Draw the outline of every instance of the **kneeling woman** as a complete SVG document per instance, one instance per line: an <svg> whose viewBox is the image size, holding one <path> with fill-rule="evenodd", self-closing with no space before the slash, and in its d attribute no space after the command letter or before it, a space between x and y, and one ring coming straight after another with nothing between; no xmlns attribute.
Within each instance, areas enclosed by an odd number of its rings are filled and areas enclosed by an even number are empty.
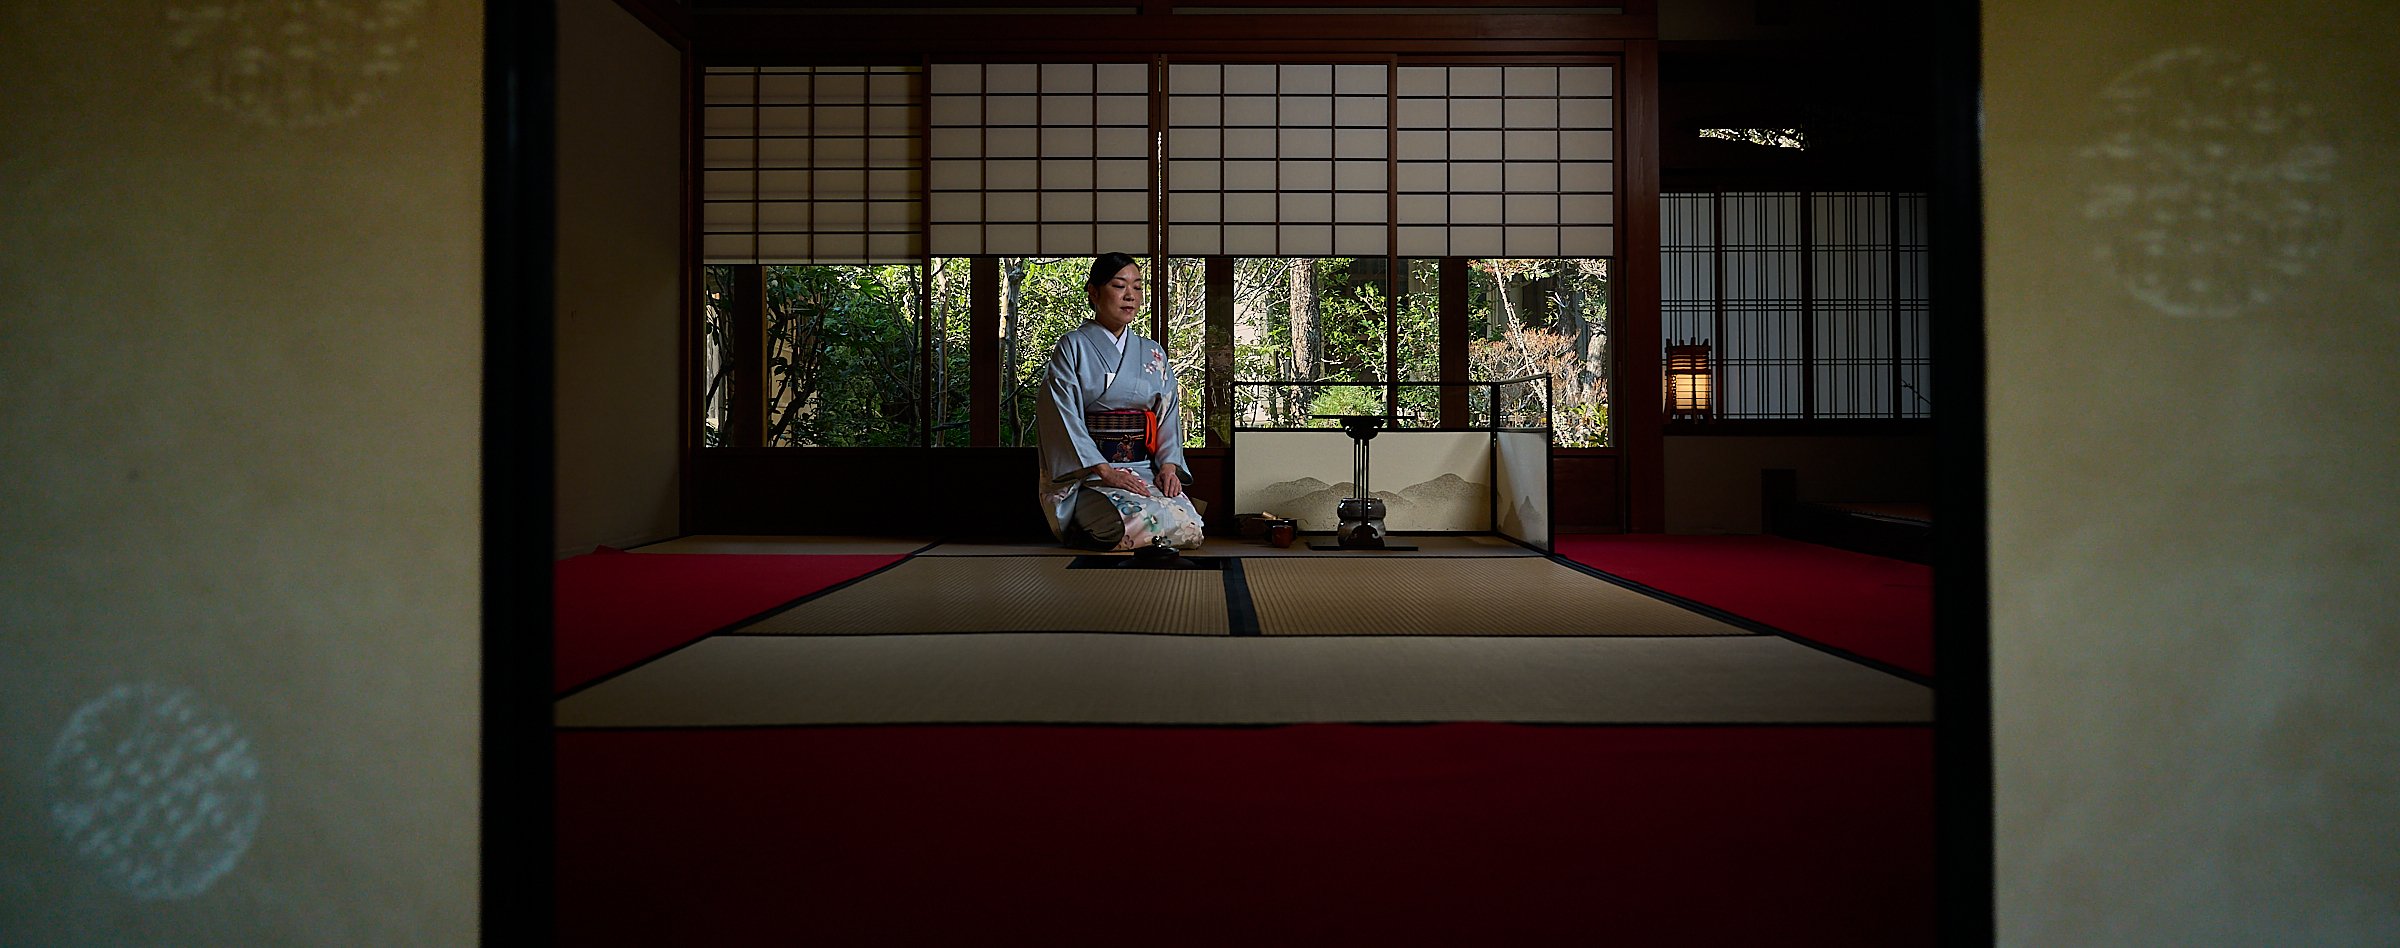
<svg viewBox="0 0 2400 948"><path fill-rule="evenodd" d="M1183 452L1176 380L1160 344L1130 330L1143 304L1143 273L1136 259L1120 252L1098 256L1086 281L1093 317L1058 340L1047 362L1047 390L1038 412L1042 469L1041 502L1053 533L1071 546L1119 550L1159 544L1191 549L1201 544L1201 520L1185 490L1189 475Z"/></svg>

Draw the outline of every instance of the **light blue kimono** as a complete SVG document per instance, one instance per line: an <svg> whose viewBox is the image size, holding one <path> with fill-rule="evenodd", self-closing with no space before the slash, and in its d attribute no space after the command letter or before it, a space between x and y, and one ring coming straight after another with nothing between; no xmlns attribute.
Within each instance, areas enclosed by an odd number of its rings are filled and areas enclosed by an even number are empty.
<svg viewBox="0 0 2400 948"><path fill-rule="evenodd" d="M1156 414L1162 443L1150 462L1107 462L1132 471L1156 486L1158 464L1173 464L1187 488L1192 480L1181 444L1182 428L1176 379L1161 345L1128 329L1122 354L1113 335L1095 321L1088 321L1059 338L1047 363L1047 391L1038 405L1042 506L1054 534L1064 539L1064 527L1072 515L1078 486L1099 485L1099 477L1084 473L1106 460L1087 429L1084 419L1086 411L1145 409ZM1176 497L1170 502L1189 511L1188 497ZM1132 498L1114 497L1122 510ZM1136 526L1128 509L1129 529ZM1189 513L1196 524L1198 513Z"/></svg>

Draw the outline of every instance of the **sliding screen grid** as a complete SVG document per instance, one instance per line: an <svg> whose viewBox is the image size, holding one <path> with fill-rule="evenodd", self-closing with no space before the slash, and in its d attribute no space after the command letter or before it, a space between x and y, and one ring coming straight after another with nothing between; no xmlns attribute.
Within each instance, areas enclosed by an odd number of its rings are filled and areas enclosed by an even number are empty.
<svg viewBox="0 0 2400 948"><path fill-rule="evenodd" d="M1613 255L1613 69L1605 66L1402 66L1397 69L1397 127L1398 253L1406 256L1603 257Z"/></svg>
<svg viewBox="0 0 2400 948"><path fill-rule="evenodd" d="M1931 418L1924 194L1891 192L1759 193L1662 194L1662 308L1664 345L1708 343L1719 379L1717 417L1729 419Z"/></svg>
<svg viewBox="0 0 2400 948"><path fill-rule="evenodd" d="M919 98L917 67L875 66L814 67L709 67L704 76L703 257L710 263L906 263L921 260Z"/></svg>
<svg viewBox="0 0 2400 948"><path fill-rule="evenodd" d="M1182 255L1307 256L1383 256L1388 245L1388 66L1380 64L1174 64L1168 66L1166 131L1167 253Z"/></svg>
<svg viewBox="0 0 2400 948"><path fill-rule="evenodd" d="M1663 346L1670 347L1696 344L1709 346L1713 357L1719 350L1716 317L1720 293L1716 223L1718 198L1716 194L1670 193L1661 195L1661 309ZM1713 364L1711 369L1721 377L1726 370ZM1721 416L1725 409L1721 404L1713 407ZM1720 388L1717 401L1723 401Z"/></svg>
<svg viewBox="0 0 2400 948"><path fill-rule="evenodd" d="M929 81L930 251L937 255L1009 254L1090 255L1114 250L1143 256L1149 248L1149 66L1145 63L1065 64L933 64Z"/></svg>
<svg viewBox="0 0 2400 948"><path fill-rule="evenodd" d="M1931 418L1932 414L1929 266L1927 212L1929 197L1921 192L1892 195L1892 267L1891 301L1895 350L1892 382L1895 416L1903 418Z"/></svg>

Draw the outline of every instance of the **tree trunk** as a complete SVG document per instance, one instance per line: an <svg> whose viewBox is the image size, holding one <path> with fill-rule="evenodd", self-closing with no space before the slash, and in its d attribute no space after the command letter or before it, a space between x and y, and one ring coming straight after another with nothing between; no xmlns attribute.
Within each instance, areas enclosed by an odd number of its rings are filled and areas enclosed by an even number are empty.
<svg viewBox="0 0 2400 948"><path fill-rule="evenodd" d="M1019 337L1022 287L1030 265L1030 258L1002 258L1001 270L1004 282L1001 312L1003 335L1002 365L1005 377L1013 382L1003 394L1007 429L1015 433L1019 445L1026 443L1020 408L1021 398L1018 390L1024 382L1019 378L1018 341Z"/></svg>
<svg viewBox="0 0 2400 948"><path fill-rule="evenodd" d="M1511 285L1511 278L1495 265L1492 271L1494 279L1494 303L1501 317L1502 338L1514 340L1520 330L1519 321L1511 302L1514 289Z"/></svg>
<svg viewBox="0 0 2400 948"><path fill-rule="evenodd" d="M1316 268L1311 260L1292 260L1290 268L1290 337L1292 341L1292 360L1299 380L1315 380L1321 372L1322 344L1321 315Z"/></svg>
<svg viewBox="0 0 2400 948"><path fill-rule="evenodd" d="M1265 304L1275 288L1275 275L1270 268L1283 263L1274 259L1238 259L1234 262L1233 341L1237 351L1266 346L1271 313ZM1269 425L1277 418L1279 393L1276 389L1238 388L1233 391L1250 393L1247 398L1238 393L1234 400L1240 415L1237 425ZM1238 355L1235 360L1236 371L1240 373L1242 361Z"/></svg>

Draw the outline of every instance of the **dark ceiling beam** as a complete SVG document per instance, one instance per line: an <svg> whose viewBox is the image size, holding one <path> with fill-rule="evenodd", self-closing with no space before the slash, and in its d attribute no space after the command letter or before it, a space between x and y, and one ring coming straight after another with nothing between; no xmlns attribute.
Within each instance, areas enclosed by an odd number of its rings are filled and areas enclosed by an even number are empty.
<svg viewBox="0 0 2400 948"><path fill-rule="evenodd" d="M664 40L680 50L689 50L693 32L692 17L685 7L673 0L616 0L618 6L632 15Z"/></svg>
<svg viewBox="0 0 2400 948"><path fill-rule="evenodd" d="M1155 4L1145 12L1122 14L888 14L768 12L759 10L706 10L693 14L695 46L707 62L771 65L836 61L897 62L928 58L984 58L1002 50L1015 57L1069 56L1086 62L1112 55L1280 53L1584 55L1619 51L1623 42L1655 36L1653 14L1517 13L1486 15L1422 14L1175 14Z"/></svg>

